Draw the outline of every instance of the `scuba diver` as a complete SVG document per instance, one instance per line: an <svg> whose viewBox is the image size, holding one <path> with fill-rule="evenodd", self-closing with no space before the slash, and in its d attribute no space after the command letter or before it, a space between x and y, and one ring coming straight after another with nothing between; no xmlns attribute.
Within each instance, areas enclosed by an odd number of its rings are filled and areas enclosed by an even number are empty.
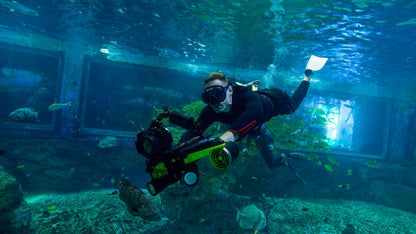
<svg viewBox="0 0 416 234"><path fill-rule="evenodd" d="M305 70L304 78L292 97L280 89L267 89L254 92L252 88L258 88L258 81L253 81L246 86L242 85L232 85L223 73L217 72L212 73L205 79L202 99L207 105L202 111L196 122L190 117L164 107L162 112L151 123L148 130L138 131L136 144L137 152L146 158L146 171L151 176L151 180L147 184L148 191L154 196L170 185L179 181L183 184L191 187L196 185L199 180L199 170L196 162L209 154L210 163L217 169L224 169L239 156L239 148L235 142L240 141L244 136L249 135L250 139L254 138L256 145L270 169L280 166L287 166L304 185L305 182L285 158L288 157L297 158L288 153L282 153L276 157L273 153L274 138L265 123L275 116L291 114L298 108L306 96L309 86L309 81L314 71L320 70L328 58L320 58L312 55ZM226 132L220 137L203 136L203 132L216 121L231 125ZM173 138L168 128L164 127L162 119L168 119L172 123L187 130L176 146L173 142Z"/></svg>
<svg viewBox="0 0 416 234"><path fill-rule="evenodd" d="M287 161L283 160L287 154L278 155L278 156L273 155L273 146L274 138L265 123L273 117L280 115L287 115L293 113L299 106L306 96L310 84L309 81L313 73L311 69L306 69L304 77L301 83L294 93L292 97L282 90L277 88L254 91L247 87L239 85L233 86L227 79L224 73L214 72L207 77L204 82L204 91L202 94L202 99L207 105L202 111L196 122L195 129L191 129L182 136L181 142L185 141L205 131L210 125L216 121L230 125L230 126L220 138L225 142L233 142L240 141L244 136L248 135L255 141L256 145L267 164L270 169L285 165L294 170Z"/></svg>

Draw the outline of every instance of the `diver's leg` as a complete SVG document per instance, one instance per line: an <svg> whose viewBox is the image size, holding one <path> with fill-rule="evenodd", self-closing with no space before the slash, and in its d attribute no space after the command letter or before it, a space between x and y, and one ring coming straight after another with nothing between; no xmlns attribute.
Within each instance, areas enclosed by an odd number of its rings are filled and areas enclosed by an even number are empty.
<svg viewBox="0 0 416 234"><path fill-rule="evenodd" d="M302 81L301 83L294 93L291 99L291 113L292 113L298 108L305 97L306 97L309 86L309 82L307 81Z"/></svg>
<svg viewBox="0 0 416 234"><path fill-rule="evenodd" d="M285 92L279 89L275 89L267 90L267 94L271 97L272 97L273 103L275 107L273 113L274 116L281 115L286 115L291 114L296 111L296 110L300 105L304 98L306 97L309 86L309 82L307 81L302 81L301 83L292 96L293 97L290 96Z"/></svg>
<svg viewBox="0 0 416 234"><path fill-rule="evenodd" d="M259 130L259 133L255 138L256 145L267 164L270 169L272 169L278 166L283 165L281 161L283 157L279 157L275 159L273 153L274 145L273 147L274 138L270 131L267 128L265 124L263 124Z"/></svg>

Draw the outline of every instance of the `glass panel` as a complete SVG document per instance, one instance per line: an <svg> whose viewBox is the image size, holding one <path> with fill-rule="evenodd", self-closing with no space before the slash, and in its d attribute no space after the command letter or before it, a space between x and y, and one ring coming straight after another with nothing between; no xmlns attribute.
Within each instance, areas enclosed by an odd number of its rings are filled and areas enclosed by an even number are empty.
<svg viewBox="0 0 416 234"><path fill-rule="evenodd" d="M83 126L87 128L120 130L123 131L136 131L141 128L148 128L150 122L155 115L156 108L161 110L163 106L168 106L170 110L177 108L199 99L200 92L202 91L202 80L199 82L197 77L181 71L108 61L96 60L87 61L89 69L88 89L86 92L86 107ZM204 75L199 79L204 79Z"/></svg>
<svg viewBox="0 0 416 234"><path fill-rule="evenodd" d="M0 119L5 122L48 124L53 124L53 113L48 110L48 106L54 103L56 95L56 87L58 78L59 58L38 54L27 53L19 51L15 51L4 49L0 49L0 105L2 109L0 113Z"/></svg>
<svg viewBox="0 0 416 234"><path fill-rule="evenodd" d="M386 149L385 143L387 138L389 124L385 124L389 115L388 100L365 97L355 97L349 99L345 97L338 97L336 95L328 97L317 96L306 98L300 108L292 115L279 116L267 124L275 136L275 146L278 148L296 151L316 151L331 152L340 151L359 154L365 154L379 156L383 156Z"/></svg>
<svg viewBox="0 0 416 234"><path fill-rule="evenodd" d="M387 104L386 100L381 99L360 97L352 99L346 99L315 97L305 104L305 110L303 113L303 118L307 119L306 123L309 127L309 133L313 132L320 133L326 136L325 142L329 145L331 149L378 155L382 154L385 123L387 115Z"/></svg>

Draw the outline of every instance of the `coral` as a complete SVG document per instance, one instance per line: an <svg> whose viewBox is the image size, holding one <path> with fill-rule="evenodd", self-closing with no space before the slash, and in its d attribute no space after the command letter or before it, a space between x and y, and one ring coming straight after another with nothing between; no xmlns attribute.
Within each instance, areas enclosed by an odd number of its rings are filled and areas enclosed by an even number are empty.
<svg viewBox="0 0 416 234"><path fill-rule="evenodd" d="M3 167L0 166L0 211L3 211L11 209L17 206L22 201L23 195L20 189L20 186L15 178L5 171L4 171Z"/></svg>
<svg viewBox="0 0 416 234"><path fill-rule="evenodd" d="M0 233L22 233L27 232L30 228L29 222L31 217L27 205L23 200L23 194L20 189L20 185L14 177L9 174L0 166Z"/></svg>
<svg viewBox="0 0 416 234"><path fill-rule="evenodd" d="M132 215L139 216L146 220L157 221L161 219L160 213L149 198L143 191L132 184L127 180L122 180L118 177L114 180L114 185L119 191L119 196L122 201L124 201L127 206L129 211Z"/></svg>
<svg viewBox="0 0 416 234"><path fill-rule="evenodd" d="M134 216L129 213L125 204L120 199L117 194L111 193L115 190L99 190L68 194L32 195L25 198L29 204L32 215L32 224L35 230L45 233L158 233L166 227L167 223L166 217L156 222L147 221L137 216ZM150 197L155 204L160 204L160 201L155 197ZM47 208L54 204L57 208L51 211Z"/></svg>
<svg viewBox="0 0 416 234"><path fill-rule="evenodd" d="M186 115L194 118L195 121L199 116L202 110L206 105L204 102L200 101L196 101L182 107L182 112Z"/></svg>

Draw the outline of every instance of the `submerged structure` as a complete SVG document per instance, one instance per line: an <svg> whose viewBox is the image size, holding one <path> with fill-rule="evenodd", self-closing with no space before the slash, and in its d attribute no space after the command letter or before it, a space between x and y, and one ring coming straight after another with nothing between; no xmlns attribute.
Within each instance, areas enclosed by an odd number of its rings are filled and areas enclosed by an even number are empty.
<svg viewBox="0 0 416 234"><path fill-rule="evenodd" d="M137 1L103 0L12 1L0 0L0 174L4 175L0 187L1 224L10 224L2 232L43 231L70 231L64 222L77 222L77 217L90 217L76 231L111 231L118 233L140 227L142 232L168 233L197 231L230 233L244 232L235 221L235 213L241 208L254 205L263 211L268 224L259 233L340 232L350 227L358 232L415 232L416 196L416 107L415 54L407 48L416 48L415 4L407 1L386 1L317 2L304 0L286 1L271 0L251 1ZM205 104L200 101L203 81L210 72L223 71L235 84L255 82L259 89L278 87L291 94L301 79L308 60L313 55L328 58L325 66L312 77L309 93L299 109L292 115L272 119L267 125L275 138L275 152L290 155L296 175L288 167L269 170L254 147L245 138L240 144L240 157L224 170L213 169L206 157L198 161L200 181L195 187L186 187L176 182L152 200L164 217L150 225L138 217L117 217L117 222L91 213L103 211L109 218L117 210L113 203L125 210L124 203L114 203L113 194L99 189L112 189L111 178L120 177L143 189L150 178L146 171L146 158L137 154L134 144L137 132L145 130L165 107L196 119ZM382 230L371 230L357 219L339 220L335 211L323 214L324 206L347 207L364 216L370 213L360 213L358 207L371 211L364 202L375 203L403 211L383 210L383 214L398 215L408 211L401 227L393 224L398 221L391 217ZM207 130L206 135L217 136L228 129L219 123ZM289 222L285 217L301 217L310 217L307 227ZM166 122L176 144L184 131ZM48 203L44 193L66 193L73 197L54 197L55 204ZM94 212L77 210L85 203L94 203ZM81 202L89 195L102 203ZM79 201L71 207L62 201L73 198ZM109 226L98 229L94 222ZM335 204L339 199L355 201ZM302 205L297 206L296 199L304 199ZM300 176L306 183L299 183Z"/></svg>

